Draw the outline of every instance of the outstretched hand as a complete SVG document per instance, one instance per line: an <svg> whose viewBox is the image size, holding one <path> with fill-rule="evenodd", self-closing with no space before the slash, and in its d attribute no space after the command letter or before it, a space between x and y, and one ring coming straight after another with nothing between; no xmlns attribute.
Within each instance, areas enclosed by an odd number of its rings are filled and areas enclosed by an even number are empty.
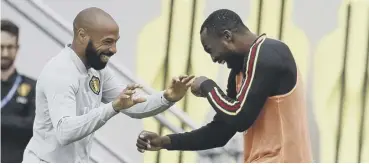
<svg viewBox="0 0 369 164"><path fill-rule="evenodd" d="M183 98L192 83L192 78L193 80L194 76L181 75L183 76L175 77L173 78L171 84L164 92L164 96L167 100L172 102L176 102Z"/></svg>
<svg viewBox="0 0 369 164"><path fill-rule="evenodd" d="M142 86L138 84L130 84L132 85L128 85L123 91L117 98L117 99L113 101L113 109L118 112L124 109L125 109L129 108L138 103L141 103L146 101L146 99L142 97L138 97L134 98L133 95L134 94L136 93L136 89L142 88Z"/></svg>

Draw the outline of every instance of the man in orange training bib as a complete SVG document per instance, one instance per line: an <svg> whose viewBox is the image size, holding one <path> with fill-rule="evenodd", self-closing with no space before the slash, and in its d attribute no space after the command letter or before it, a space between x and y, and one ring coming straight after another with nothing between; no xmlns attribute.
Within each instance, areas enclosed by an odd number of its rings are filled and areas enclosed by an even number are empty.
<svg viewBox="0 0 369 164"><path fill-rule="evenodd" d="M201 28L201 40L205 51L210 54L214 62L225 63L232 69L228 80L227 93L226 95L214 81L203 76L196 78L191 88L194 95L207 98L209 102L217 113L212 122L201 128L190 132L163 136L147 131L143 131L138 138L137 145L139 151L147 150L156 151L163 148L169 150L201 150L224 146L233 136L237 132L244 132L244 162L275 162L279 163L290 162L296 163L301 162L307 163L312 161L311 151L307 120L305 100L303 86L299 72L289 47L281 41L268 38L264 34L259 36L252 33L243 23L240 17L233 11L222 9L214 12L206 19Z"/></svg>

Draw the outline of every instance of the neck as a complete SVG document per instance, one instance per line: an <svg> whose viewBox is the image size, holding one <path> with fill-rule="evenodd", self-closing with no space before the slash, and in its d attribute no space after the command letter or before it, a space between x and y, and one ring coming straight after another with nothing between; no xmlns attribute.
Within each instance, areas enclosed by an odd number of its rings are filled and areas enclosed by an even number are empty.
<svg viewBox="0 0 369 164"><path fill-rule="evenodd" d="M15 74L15 68L13 64L9 69L5 70L1 70L1 80L3 81L7 81L11 75L13 75L14 72Z"/></svg>
<svg viewBox="0 0 369 164"><path fill-rule="evenodd" d="M87 68L88 68L87 61L86 56L85 58L85 53L84 51L79 49L76 42L75 41L74 39L71 46L71 48L77 55L81 60L86 67Z"/></svg>
<svg viewBox="0 0 369 164"><path fill-rule="evenodd" d="M257 35L250 32L247 32L241 39L242 49L241 47L242 52L247 52L249 51L251 47L254 42L258 37Z"/></svg>

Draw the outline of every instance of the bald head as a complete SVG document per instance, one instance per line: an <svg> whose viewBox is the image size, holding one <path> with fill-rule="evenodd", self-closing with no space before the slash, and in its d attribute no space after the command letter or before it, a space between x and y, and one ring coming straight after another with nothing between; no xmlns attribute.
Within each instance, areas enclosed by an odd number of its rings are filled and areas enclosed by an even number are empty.
<svg viewBox="0 0 369 164"><path fill-rule="evenodd" d="M101 9L95 7L91 7L80 11L74 20L73 24L74 30L74 37L72 47L78 55L83 58L85 64L94 68L97 70L104 68L110 57L116 53L116 43L119 38L119 28L117 24L113 18L107 13Z"/></svg>
<svg viewBox="0 0 369 164"><path fill-rule="evenodd" d="M99 8L93 7L82 10L81 12L77 13L79 14L75 17L73 24L74 30L74 34L78 33L78 30L81 28L88 30L86 31L92 30L96 30L99 28L104 28L104 26L118 26L114 19L107 13L101 9Z"/></svg>

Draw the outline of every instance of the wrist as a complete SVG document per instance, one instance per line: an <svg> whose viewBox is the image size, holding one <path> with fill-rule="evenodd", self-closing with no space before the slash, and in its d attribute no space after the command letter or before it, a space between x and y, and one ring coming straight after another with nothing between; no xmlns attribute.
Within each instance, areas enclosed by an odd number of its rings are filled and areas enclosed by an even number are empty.
<svg viewBox="0 0 369 164"><path fill-rule="evenodd" d="M163 96L165 100L166 100L171 103L175 103L177 101L173 100L174 99L170 97L170 94L168 90L166 90L168 89L164 90Z"/></svg>
<svg viewBox="0 0 369 164"><path fill-rule="evenodd" d="M209 79L207 79L207 80L201 83L200 88L200 93L205 96L207 95L207 93L211 91L216 85L216 84L213 80Z"/></svg>
<svg viewBox="0 0 369 164"><path fill-rule="evenodd" d="M109 104L105 104L101 107L103 108L101 115L101 117L100 117L103 122L106 122L112 117L119 113L120 112L115 111L112 104L114 103L107 103Z"/></svg>
<svg viewBox="0 0 369 164"><path fill-rule="evenodd" d="M167 149L171 147L171 140L169 136L161 136L160 139L162 143L161 142L162 148Z"/></svg>
<svg viewBox="0 0 369 164"><path fill-rule="evenodd" d="M115 112L119 113L121 111L119 110L118 110L117 106L117 102L115 101L112 102L112 107Z"/></svg>

